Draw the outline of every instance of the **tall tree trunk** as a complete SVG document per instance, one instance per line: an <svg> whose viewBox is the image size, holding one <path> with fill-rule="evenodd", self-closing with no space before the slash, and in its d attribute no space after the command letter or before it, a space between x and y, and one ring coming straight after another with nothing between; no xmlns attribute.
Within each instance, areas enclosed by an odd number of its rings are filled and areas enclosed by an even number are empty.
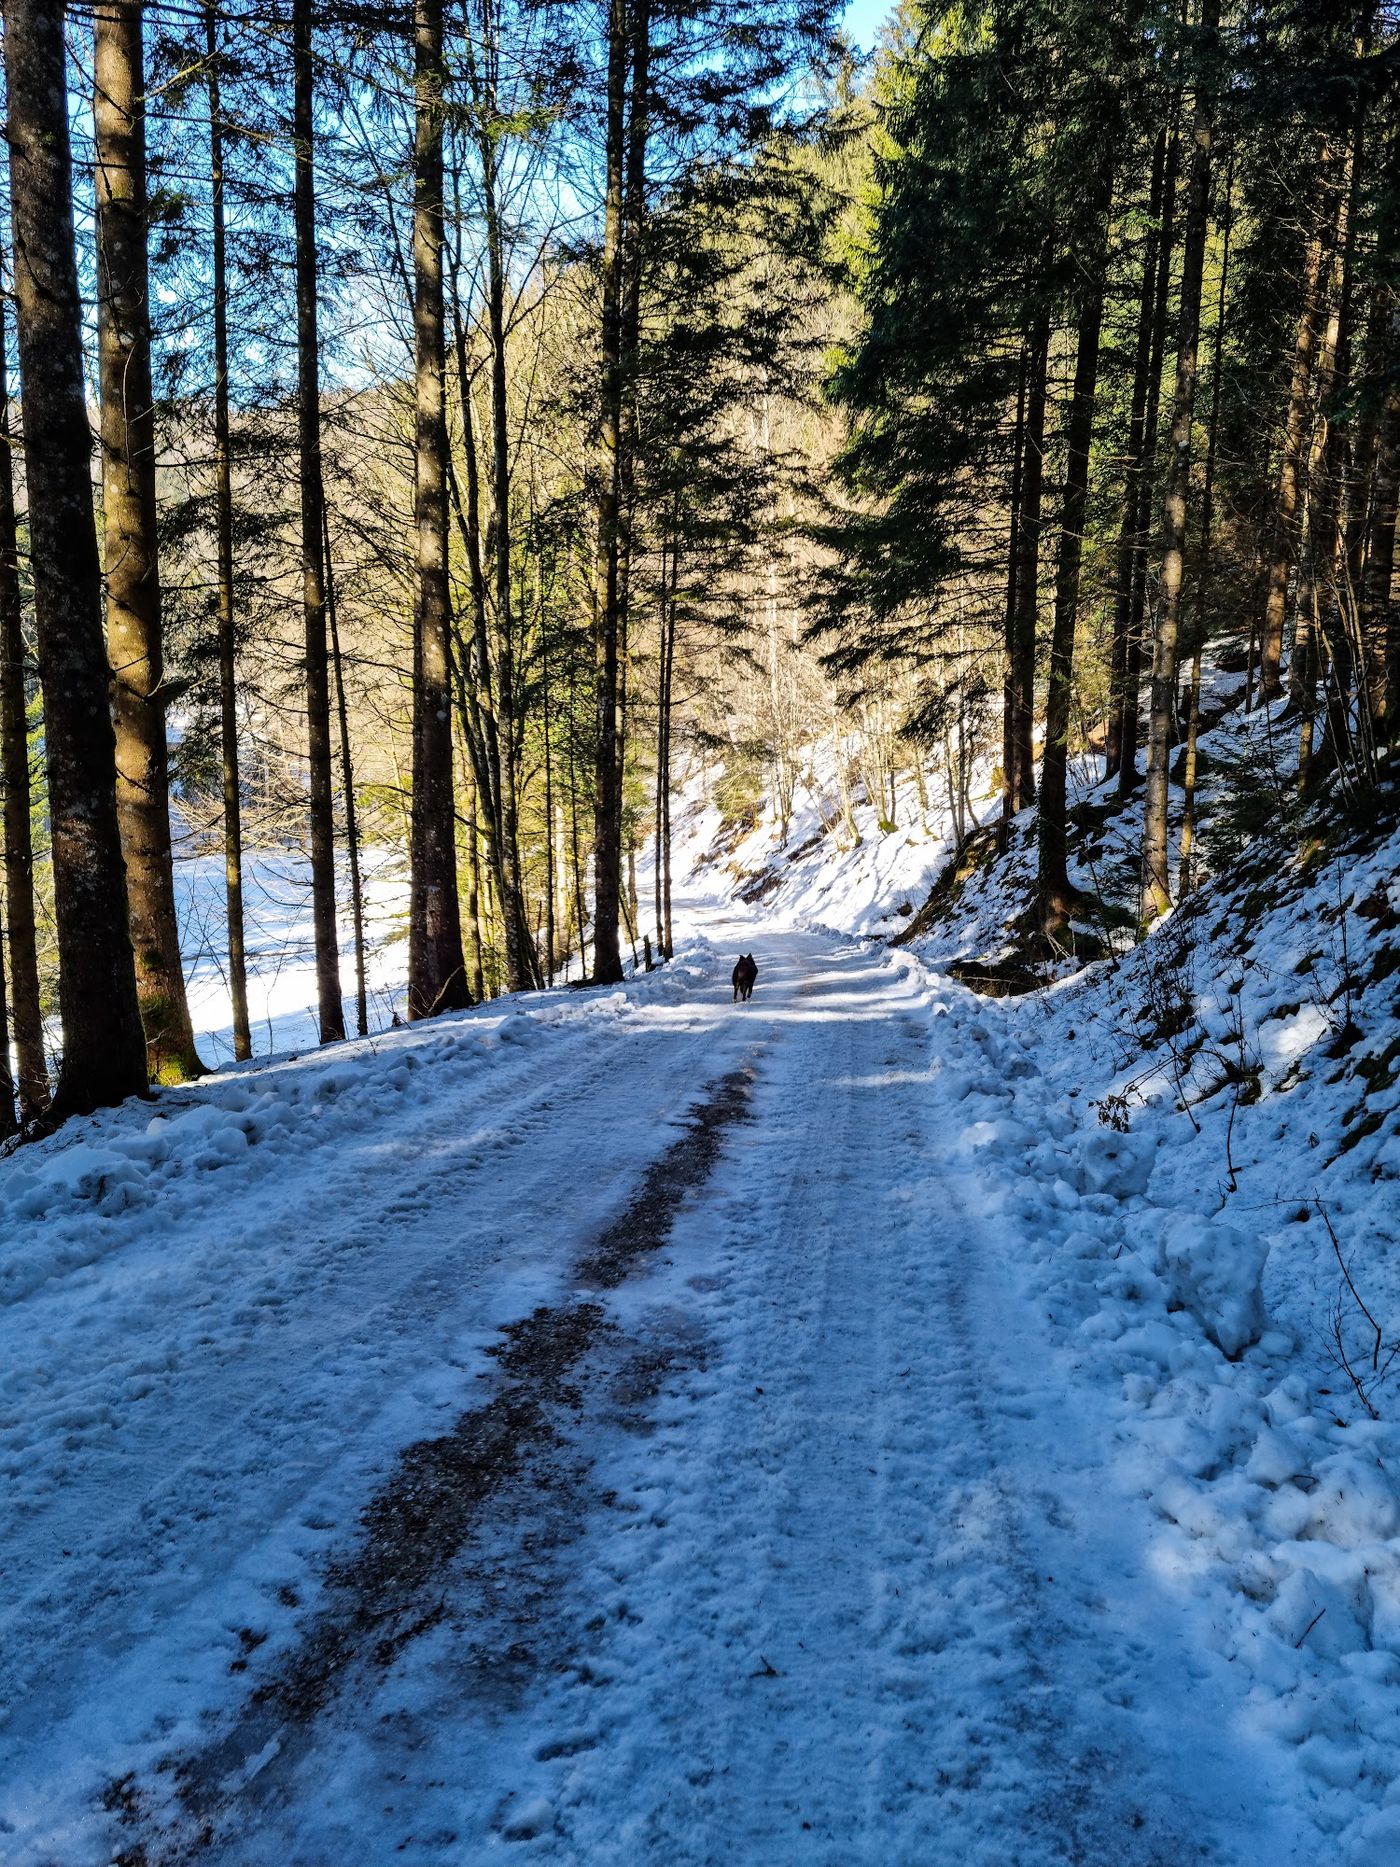
<svg viewBox="0 0 1400 1867"><path fill-rule="evenodd" d="M609 0L606 138L606 184L602 270L601 352L602 371L598 455L595 469L598 516L594 577L595 682L596 704L594 846L594 980L610 984L623 978L619 941L621 870L621 817L617 775L620 754L618 709L619 679L621 497L620 444L624 397L623 302L626 281L623 230L627 74L630 51L626 0Z"/></svg>
<svg viewBox="0 0 1400 1867"><path fill-rule="evenodd" d="M1005 852L1013 813L1014 768L1016 757L1015 686L1014 678L1020 514L1026 447L1026 418L1028 347L1023 338L1020 349L1009 505L1009 525L1004 630L1004 674L1002 750L1002 807L998 835L999 848ZM916 771L920 771L921 809L923 805L921 769L916 756Z"/></svg>
<svg viewBox="0 0 1400 1867"><path fill-rule="evenodd" d="M1194 109L1194 142L1183 241L1183 259L1171 452L1164 509L1164 547L1161 604L1154 632L1147 771L1142 840L1141 913L1145 921L1169 907L1169 760L1176 719L1176 681L1192 447L1192 429L1198 372L1201 298L1209 215L1211 158L1214 133L1213 79L1199 72ZM1201 0L1199 18L1203 68L1219 31L1219 0Z"/></svg>
<svg viewBox="0 0 1400 1867"><path fill-rule="evenodd" d="M358 1036L368 1036L365 935L360 843L345 681L337 614L336 587L328 523L323 532L325 582L344 802L346 848L349 871L356 995L356 1027Z"/></svg>
<svg viewBox="0 0 1400 1867"><path fill-rule="evenodd" d="M1033 729L1040 544L1049 345L1049 316L1041 315L1029 338L1027 393L1020 513L1018 518L1015 611L1011 661L1012 766L1009 811L1014 815L1035 800Z"/></svg>
<svg viewBox="0 0 1400 1867"><path fill-rule="evenodd" d="M1355 219L1361 155L1361 128L1358 122L1336 198L1329 243L1335 254L1326 291L1327 321L1316 365L1317 412L1308 458L1308 507L1293 661L1290 670L1290 695L1301 714L1298 783L1306 789L1311 776L1317 681L1330 655L1336 680L1327 684L1335 702L1329 709L1328 764L1342 755L1348 732L1344 708L1351 675L1350 642L1342 630L1330 626L1339 613L1336 588L1339 546L1340 480L1345 449L1337 414L1348 393L1354 294Z"/></svg>
<svg viewBox="0 0 1400 1867"><path fill-rule="evenodd" d="M544 811L546 868L545 885L545 936L543 962L546 986L553 988L557 961L556 888L555 807L551 734L551 699L548 652L546 644L542 646L541 691L544 780ZM541 618L542 637L547 624L542 613Z"/></svg>
<svg viewBox="0 0 1400 1867"><path fill-rule="evenodd" d="M1360 629L1367 660L1368 709L1376 737L1392 740L1400 723L1400 631L1391 601L1400 492L1400 375L1393 375L1381 418L1373 490L1370 549L1367 555L1361 601ZM1392 362L1400 356L1400 296L1392 296L1388 326L1388 354Z"/></svg>
<svg viewBox="0 0 1400 1867"><path fill-rule="evenodd" d="M456 307L456 350L462 408L463 441L467 478L465 511L459 502L459 519L468 563L473 605L473 630L470 663L473 679L463 687L468 700L463 715L477 789L478 821L484 810L489 868L499 894L505 891L504 790L510 772L503 761L502 740L505 724L500 720L499 689L495 677L487 610L487 588L482 552L481 491L475 432L475 412L466 349L466 332ZM508 738L503 759L511 757Z"/></svg>
<svg viewBox="0 0 1400 1867"><path fill-rule="evenodd" d="M321 447L314 150L314 66L312 50L312 0L293 0L295 197L300 504L309 786L309 815L313 913L320 1042L336 1041L345 1037L336 916L334 797L322 535L324 526L324 491Z"/></svg>
<svg viewBox="0 0 1400 1867"><path fill-rule="evenodd" d="M1189 708L1185 754L1180 891L1183 898L1192 891L1195 858L1198 748L1203 651L1207 630L1207 586L1214 513L1214 493L1218 451L1223 352L1230 253L1234 223L1234 154L1232 150L1227 170L1223 211L1221 256L1212 347L1211 403L1200 517L1198 559L1196 570Z"/></svg>
<svg viewBox="0 0 1400 1867"><path fill-rule="evenodd" d="M115 743L109 710L109 669L103 640L101 578L92 502L91 438L84 392L81 316L74 245L63 6L59 0L7 0L3 54L8 84L12 218L26 464L48 780L64 1056L50 1113L56 1119L147 1092L146 1050L138 1003L116 803Z"/></svg>
<svg viewBox="0 0 1400 1867"><path fill-rule="evenodd" d="M1041 784L1038 805L1038 916L1044 933L1057 937L1073 910L1078 892L1070 887L1067 864L1067 774L1074 649L1080 589L1084 531L1102 323L1112 171L1111 158L1105 158L1098 175L1091 212L1097 229L1095 249L1085 259L1085 283L1077 302L1078 344L1067 439L1067 454L1058 550Z"/></svg>
<svg viewBox="0 0 1400 1867"><path fill-rule="evenodd" d="M95 84L94 115L100 401L108 649L113 671L112 706L116 745L118 818L126 869L131 931L149 1074L157 1082L180 1082L201 1074L185 992L173 885L156 499L156 469L148 273L143 8L136 0L102 0L94 15Z"/></svg>
<svg viewBox="0 0 1400 1867"><path fill-rule="evenodd" d="M1331 172L1335 152L1325 148L1313 229L1307 247L1287 412L1285 420L1275 511L1274 544L1269 566L1261 640L1260 699L1266 703L1282 694L1281 666L1290 574L1295 557L1312 405L1313 372L1324 313L1322 285L1327 254L1328 200L1335 185Z"/></svg>
<svg viewBox="0 0 1400 1867"><path fill-rule="evenodd" d="M498 198L499 142L495 134L497 104L494 42L489 35L484 55L482 129L478 140L486 252L487 321L489 330L492 428L493 590L498 647L496 657L500 750L500 832L504 925L506 991L519 991L539 983L538 963L528 929L522 885L518 823L517 766L518 723L516 717L514 626L511 583L513 538L508 417L507 292L506 261Z"/></svg>
<svg viewBox="0 0 1400 1867"><path fill-rule="evenodd" d="M623 206L623 270L620 346L621 382L617 460L618 494L617 650L618 668L617 738L612 776L613 792L612 813L622 835L628 731L631 607L638 437L638 385L640 365L641 298L647 206L646 167L650 118L651 0L630 0L630 73ZM636 909L633 846L629 841L628 897L623 910L631 913L629 937L636 963Z"/></svg>
<svg viewBox="0 0 1400 1867"><path fill-rule="evenodd" d="M20 1120L26 1123L41 1115L48 1102L49 1086L45 1054L36 943L26 679L13 466L4 297L0 297L0 774L4 787L4 853L11 1019L13 1028Z"/></svg>
<svg viewBox="0 0 1400 1867"><path fill-rule="evenodd" d="M5 975L4 942L0 937L0 1139L6 1139L15 1134L19 1126L16 1099L16 1084L11 1063L10 1024L8 998ZM0 917L3 917L3 896L0 896Z"/></svg>
<svg viewBox="0 0 1400 1867"><path fill-rule="evenodd" d="M443 278L443 17L441 0L415 0L415 180L413 221L416 421L415 519L417 546L408 1016L415 1020L470 1003L462 944L457 880L451 715L451 605L448 566L447 452Z"/></svg>
<svg viewBox="0 0 1400 1867"><path fill-rule="evenodd" d="M235 606L231 445L227 317L227 272L222 110L217 35L218 8L212 1L206 8L207 89L210 126L210 166L213 261L214 421L221 749L228 960L235 1059L244 1061L253 1055L248 1004L242 866L241 792L237 710L237 639Z"/></svg>
<svg viewBox="0 0 1400 1867"><path fill-rule="evenodd" d="M1141 463L1137 479L1138 502L1133 537L1130 600L1125 639L1118 794L1126 801L1137 785L1137 761L1140 738L1140 701L1147 607L1148 560L1159 438L1161 390L1169 321L1171 265L1175 248L1178 186L1180 174L1179 93L1174 93L1163 195L1161 233L1158 249Z"/></svg>
<svg viewBox="0 0 1400 1867"><path fill-rule="evenodd" d="M1106 776L1116 776L1122 763L1127 695L1128 648L1144 462L1144 440L1155 311L1158 253L1163 233L1163 208L1167 155L1172 130L1164 124L1154 146L1148 204L1149 226L1145 242L1119 535L1116 562L1115 605L1110 657L1110 711L1106 732ZM1131 698L1136 709L1136 690Z"/></svg>
<svg viewBox="0 0 1400 1867"><path fill-rule="evenodd" d="M470 933L471 973L470 988L475 1001L480 1002L484 996L484 977L481 902L481 869L479 847L478 806L478 789L473 781L467 827L469 857L468 880L468 921Z"/></svg>

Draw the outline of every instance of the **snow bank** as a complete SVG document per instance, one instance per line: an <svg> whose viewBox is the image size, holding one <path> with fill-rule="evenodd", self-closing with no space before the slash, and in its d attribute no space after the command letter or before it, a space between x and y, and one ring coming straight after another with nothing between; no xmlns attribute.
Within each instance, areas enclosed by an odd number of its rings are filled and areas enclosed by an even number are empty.
<svg viewBox="0 0 1400 1867"><path fill-rule="evenodd" d="M528 1066L523 1055L552 1029L582 1041L640 1005L680 999L715 973L716 962L706 940L690 939L671 964L607 992L558 990L499 1000L472 1011L330 1047L258 1061L83 1121L69 1122L50 1140L24 1147L0 1165L0 1309L16 1304L48 1281L91 1265L134 1242L147 1249L158 1236L177 1248L187 1222L206 1209L209 1176L218 1175L220 1196L234 1200L248 1185L283 1179L289 1203L310 1149L330 1162L351 1137L363 1137L395 1115L454 1097L486 1095L493 1076L499 1089Z"/></svg>
<svg viewBox="0 0 1400 1867"><path fill-rule="evenodd" d="M979 1001L907 953L889 963L921 966L928 981L941 1084L968 1116L961 1147L986 1209L1006 1227L1010 1275L1023 1277L1077 1380L1101 1387L1120 1480L1156 1514L1156 1569L1194 1618L1198 1637L1240 1680L1240 1726L1270 1747L1344 1863L1400 1862L1400 1362L1387 1374L1400 1330L1400 1030L1393 974L1400 937L1400 833L1303 873L1279 859L1262 908L1246 874L1233 893L1193 907L1189 946L1169 921L1133 953L1023 1000ZM1161 1025L1164 994L1180 1013Z"/></svg>

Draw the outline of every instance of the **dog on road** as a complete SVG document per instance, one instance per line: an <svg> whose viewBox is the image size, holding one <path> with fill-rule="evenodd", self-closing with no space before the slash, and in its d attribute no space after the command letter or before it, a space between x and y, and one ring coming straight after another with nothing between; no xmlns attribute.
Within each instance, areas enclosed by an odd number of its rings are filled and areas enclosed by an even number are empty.
<svg viewBox="0 0 1400 1867"><path fill-rule="evenodd" d="M733 994L735 1003L741 999L747 1001L751 996L758 974L758 968L753 954L739 956L732 973Z"/></svg>

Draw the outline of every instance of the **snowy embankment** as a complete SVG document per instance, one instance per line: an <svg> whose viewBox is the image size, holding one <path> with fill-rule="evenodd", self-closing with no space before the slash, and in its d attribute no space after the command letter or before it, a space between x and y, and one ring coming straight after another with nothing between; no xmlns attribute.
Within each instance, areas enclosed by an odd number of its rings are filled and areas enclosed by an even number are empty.
<svg viewBox="0 0 1400 1867"><path fill-rule="evenodd" d="M707 772L702 764L687 776L673 818L673 869L683 888L712 897L724 895L754 910L765 919L848 934L890 936L905 926L957 845L951 811L943 795L941 774L930 777L922 795L907 772L897 780L894 819L884 821L859 781L848 792L849 816L836 781L830 744L815 746L784 835L765 799L749 822L727 825L707 795ZM978 764L971 782L969 825L1000 808L990 765ZM650 862L643 862L642 926L649 924Z"/></svg>
<svg viewBox="0 0 1400 1867"><path fill-rule="evenodd" d="M1282 860L1162 923L1117 969L1102 965L1042 996L997 1008L1061 1098L1060 1130L1014 1161L1019 1183L1007 1200L1054 1248L1042 1253L1043 1298L1084 1374L1106 1383L1124 1483L1147 1497L1163 1521L1160 1565L1195 1608L1201 1638L1239 1673L1246 1727L1273 1741L1297 1771L1321 1827L1343 1843L1342 1859L1377 1867L1400 1861L1400 1372L1391 1362L1400 1338L1400 1031L1394 981L1400 950L1400 837L1356 836L1304 875Z"/></svg>

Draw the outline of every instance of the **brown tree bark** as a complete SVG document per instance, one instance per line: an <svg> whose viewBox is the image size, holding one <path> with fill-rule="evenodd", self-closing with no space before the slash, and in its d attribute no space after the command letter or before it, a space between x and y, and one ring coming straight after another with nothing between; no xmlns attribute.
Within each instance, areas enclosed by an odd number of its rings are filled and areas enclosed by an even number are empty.
<svg viewBox="0 0 1400 1867"><path fill-rule="evenodd" d="M1336 415L1348 392L1352 338L1356 192L1360 171L1360 128L1358 124L1337 196L1329 239L1334 255L1324 296L1328 313L1315 367L1317 411L1308 452L1308 506L1305 542L1300 566L1298 608L1289 695L1300 713L1298 784L1305 791L1312 777L1317 683L1331 659L1328 765L1341 755L1349 730L1344 714L1351 667L1350 642L1342 626L1337 584L1340 543L1340 481L1346 448Z"/></svg>
<svg viewBox="0 0 1400 1867"><path fill-rule="evenodd" d="M507 293L506 255L499 200L500 141L496 132L498 116L497 27L494 2L488 8L479 68L475 72L478 93L476 123L485 242L487 323L490 351L493 596L497 643L495 664L498 707L500 880L503 891L506 991L524 990L541 982L538 960L528 929L521 870L518 818L519 723L517 719L512 572L513 543L511 465L508 418Z"/></svg>
<svg viewBox="0 0 1400 1867"><path fill-rule="evenodd" d="M336 915L335 852L330 696L323 558L324 492L321 448L314 143L314 77L311 0L292 0L294 84L294 218L296 249L299 468L312 898L320 1042L338 1041L345 1036Z"/></svg>
<svg viewBox="0 0 1400 1867"><path fill-rule="evenodd" d="M0 1139L7 1139L16 1133L19 1127L16 1099L16 1084L11 1062L10 1027L8 996L6 985L4 955L4 941L0 938ZM0 897L0 916L3 916L3 897Z"/></svg>
<svg viewBox="0 0 1400 1867"><path fill-rule="evenodd" d="M623 235L626 98L630 48L626 0L609 0L606 126L606 185L602 269L600 416L596 468L597 537L593 588L596 716L594 842L594 980L603 984L623 978L619 939L621 872L621 814L617 775L619 760L619 684L621 479L619 451L624 399L623 300L626 281Z"/></svg>
<svg viewBox="0 0 1400 1867"><path fill-rule="evenodd" d="M92 502L91 439L84 389L81 316L74 245L63 6L59 0L7 0L3 52L8 85L12 220L26 462L51 828L63 1054L50 1116L57 1119L147 1092L146 1049L138 1003L116 803L115 743L109 710L109 670L103 637L101 579Z"/></svg>
<svg viewBox="0 0 1400 1867"><path fill-rule="evenodd" d="M1012 756L1009 809L1012 816L1035 801L1034 753L1033 749L1035 669L1039 587L1039 558L1044 470L1045 423L1049 358L1049 321L1042 315L1030 335L1027 366L1027 393L1015 580L1015 613L1011 644L1010 695Z"/></svg>
<svg viewBox="0 0 1400 1867"><path fill-rule="evenodd" d="M1174 98L1163 194L1161 236L1158 244L1151 346L1148 369L1137 509L1133 536L1129 610L1125 636L1118 793L1121 799L1128 799L1138 783L1137 760L1140 741L1140 706L1147 606L1148 559L1158 450L1162 381L1168 331L1171 268L1175 249L1178 187L1180 175L1180 140L1177 123L1181 97Z"/></svg>
<svg viewBox="0 0 1400 1867"><path fill-rule="evenodd" d="M1155 325L1158 254L1164 233L1163 214L1170 128L1164 124L1154 146L1148 205L1149 226L1145 242L1124 475L1124 484L1116 562L1115 603L1110 655L1110 711L1106 729L1106 776L1116 776L1122 763L1127 696L1128 650L1144 468L1144 441L1153 332ZM1131 700L1136 710L1136 689Z"/></svg>
<svg viewBox="0 0 1400 1867"><path fill-rule="evenodd" d="M1026 448L1026 417L1028 350L1024 338L1020 347L1011 481L1009 492L1009 518L1006 589L1004 619L1004 669L1002 723L1002 805L998 833L998 848L1005 852L1013 813L1013 774L1016 752L1015 744L1014 669L1020 512ZM916 759L916 771L922 770ZM922 789L919 796L923 808Z"/></svg>
<svg viewBox="0 0 1400 1867"><path fill-rule="evenodd" d="M1170 906L1169 867L1169 759L1176 718L1176 682L1192 452L1192 431L1199 362L1200 310L1209 215L1211 159L1214 136L1214 99L1209 85L1198 78L1194 111L1194 140L1183 239L1183 258L1171 451L1164 508L1164 548L1161 604L1154 633L1147 769L1142 840L1141 915L1145 922ZM1219 32L1219 0L1200 0L1199 23L1203 49Z"/></svg>
<svg viewBox="0 0 1400 1867"><path fill-rule="evenodd" d="M1393 378L1381 417L1373 486L1370 548L1367 556L1361 599L1360 632L1365 651L1369 716L1377 739L1393 740L1400 721L1400 630L1392 602L1398 514L1400 510L1400 378ZM1392 298L1388 328L1388 355L1400 359L1400 297Z"/></svg>
<svg viewBox="0 0 1400 1867"><path fill-rule="evenodd" d="M1203 651L1207 630L1207 583L1213 523L1223 373L1222 368L1230 255L1234 224L1234 157L1232 152L1227 172L1222 220L1221 265L1218 279L1212 351L1211 402L1198 538L1199 542L1195 582L1188 718L1185 750L1180 892L1183 899L1193 888L1195 862L1198 750Z"/></svg>
<svg viewBox="0 0 1400 1867"><path fill-rule="evenodd" d="M10 416L5 301L0 298L0 774L4 787L4 853L11 1019L13 1031L20 1121L26 1123L41 1115L49 1099L36 943L26 680Z"/></svg>
<svg viewBox="0 0 1400 1867"><path fill-rule="evenodd" d="M485 996L481 910L481 872L478 835L478 791L473 782L467 820L467 830L469 857L468 872L468 923L470 935L471 970L470 987L474 1000L480 1002Z"/></svg>
<svg viewBox="0 0 1400 1867"><path fill-rule="evenodd" d="M411 1020L465 1007L470 1001L462 944L457 876L451 716L451 602L448 571L447 454L443 272L443 17L441 0L415 0L414 304L416 428L415 520L417 563L414 639L413 769L408 1014Z"/></svg>
<svg viewBox="0 0 1400 1867"><path fill-rule="evenodd" d="M182 1082L203 1073L194 1042L183 977L173 882L160 581L157 545L156 470L147 247L148 224L142 7L136 0L102 0L94 15L95 84L94 113L100 409L108 651L112 666L118 817L126 869L132 941L150 1077L159 1082Z"/></svg>
<svg viewBox="0 0 1400 1867"><path fill-rule="evenodd" d="M222 109L217 33L217 6L210 0L205 13L210 148L215 396L214 418L221 760L224 821L225 888L229 976L235 1059L246 1060L253 1055L248 1000L242 869L241 792L237 713L237 646L234 573L231 444L227 316L227 272Z"/></svg>
<svg viewBox="0 0 1400 1867"><path fill-rule="evenodd" d="M1324 150L1314 228L1307 247L1302 284L1302 295L1280 462L1273 549L1268 568L1261 641L1259 697L1266 703L1282 694L1281 665L1290 576L1296 553L1312 405L1313 374L1324 314L1322 284L1327 256L1328 199L1336 185L1331 173L1335 152Z"/></svg>
<svg viewBox="0 0 1400 1867"><path fill-rule="evenodd" d="M1038 804L1038 856L1037 913L1043 933L1056 938L1076 905L1078 891L1070 886L1067 864L1067 770L1074 652L1103 310L1112 166L1107 156L1097 177L1091 212L1097 229L1095 248L1085 259L1083 285L1076 302L1078 331L1076 364L1067 434L1067 454L1057 561L1041 783Z"/></svg>
<svg viewBox="0 0 1400 1867"><path fill-rule="evenodd" d="M325 586L344 803L345 839L349 878L355 980L356 1030L359 1037L368 1036L365 931L360 846L348 708L337 616L335 576L328 523L323 532Z"/></svg>

